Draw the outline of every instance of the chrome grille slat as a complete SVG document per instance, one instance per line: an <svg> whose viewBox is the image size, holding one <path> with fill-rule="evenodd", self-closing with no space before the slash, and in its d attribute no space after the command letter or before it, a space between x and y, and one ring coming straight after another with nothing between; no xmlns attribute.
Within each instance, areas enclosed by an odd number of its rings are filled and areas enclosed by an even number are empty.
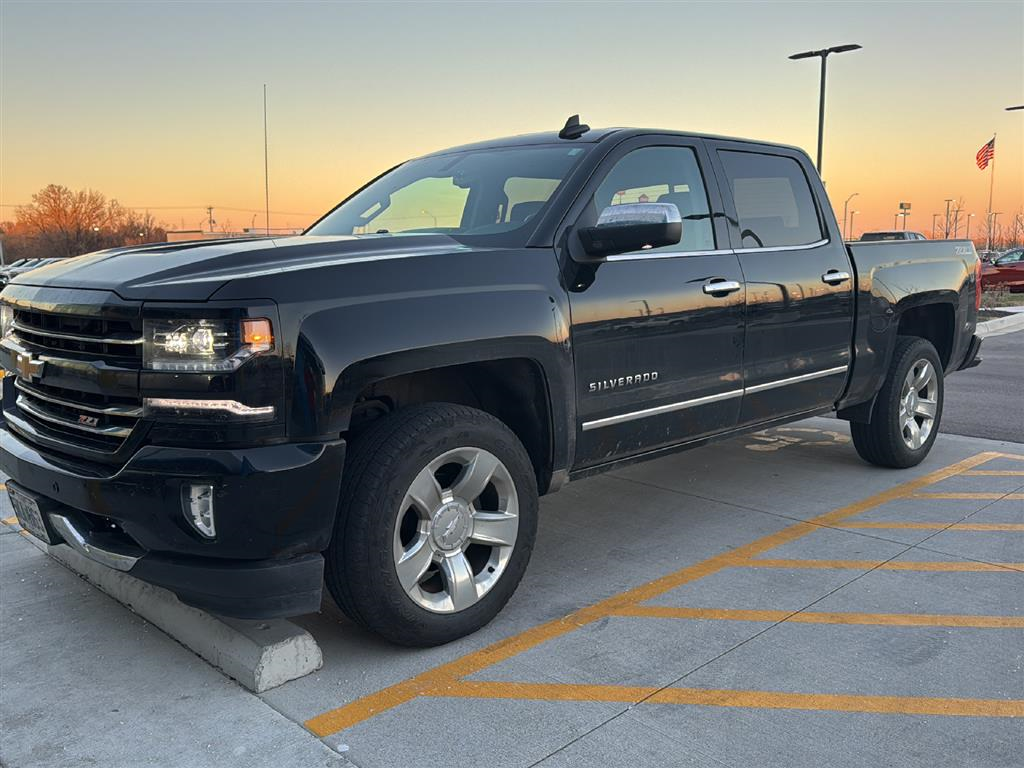
<svg viewBox="0 0 1024 768"><path fill-rule="evenodd" d="M19 396L16 401L18 408L32 417L71 429L75 429L92 434L125 438L131 434L133 428L112 426L104 427L94 427L86 425L49 413L30 403L25 396Z"/></svg>
<svg viewBox="0 0 1024 768"><path fill-rule="evenodd" d="M32 307L15 306L12 337L34 352L70 359L102 361L112 365L130 368L141 368L143 339L141 320L111 319L101 316L80 316L56 313Z"/></svg>
<svg viewBox="0 0 1024 768"><path fill-rule="evenodd" d="M19 331L33 335L53 337L57 338L90 343L125 345L139 345L143 343L143 337L99 337L47 330L26 326L16 321L12 325L15 331Z"/></svg>
<svg viewBox="0 0 1024 768"><path fill-rule="evenodd" d="M73 409L112 416L131 418L139 418L142 414L142 407L122 406L96 407L79 402L64 399L43 393L33 387L26 385L20 378L15 380L15 387L34 398Z"/></svg>

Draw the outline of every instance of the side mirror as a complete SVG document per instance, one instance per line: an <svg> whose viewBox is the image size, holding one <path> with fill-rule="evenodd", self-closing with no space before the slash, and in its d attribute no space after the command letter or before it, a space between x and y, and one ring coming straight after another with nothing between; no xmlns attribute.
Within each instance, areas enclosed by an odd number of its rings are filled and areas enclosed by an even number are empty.
<svg viewBox="0 0 1024 768"><path fill-rule="evenodd" d="M599 257L645 249L672 245L680 242L682 234L681 214L674 203L632 203L608 206L600 213L596 226L579 229L579 236L585 252L590 256Z"/></svg>

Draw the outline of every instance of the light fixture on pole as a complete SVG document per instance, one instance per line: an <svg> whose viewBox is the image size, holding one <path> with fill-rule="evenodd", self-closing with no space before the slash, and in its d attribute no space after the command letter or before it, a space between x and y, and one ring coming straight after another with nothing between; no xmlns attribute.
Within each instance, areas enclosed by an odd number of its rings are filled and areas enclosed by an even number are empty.
<svg viewBox="0 0 1024 768"><path fill-rule="evenodd" d="M801 52L788 56L792 60L797 60L816 57L821 57L819 109L817 155L816 166L820 176L822 169L823 128L825 104L826 67L826 62L829 55L857 50L863 47L858 44L845 44L824 49Z"/></svg>
<svg viewBox="0 0 1024 768"><path fill-rule="evenodd" d="M1006 108L1006 111L1013 111L1024 110L1024 105L1018 105L1016 106L1011 106Z"/></svg>
<svg viewBox="0 0 1024 768"><path fill-rule="evenodd" d="M843 227L843 238L848 240L847 231L847 215L848 203L855 197L860 193L854 192L845 200L844 204Z"/></svg>

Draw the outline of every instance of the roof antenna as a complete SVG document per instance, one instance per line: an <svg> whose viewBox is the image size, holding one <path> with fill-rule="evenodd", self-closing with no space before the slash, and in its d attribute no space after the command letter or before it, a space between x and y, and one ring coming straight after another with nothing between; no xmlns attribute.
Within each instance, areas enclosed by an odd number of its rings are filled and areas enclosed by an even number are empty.
<svg viewBox="0 0 1024 768"><path fill-rule="evenodd" d="M559 132L558 137L562 139L577 139L590 130L589 126L585 124L580 124L579 115L577 114L569 117L561 131Z"/></svg>

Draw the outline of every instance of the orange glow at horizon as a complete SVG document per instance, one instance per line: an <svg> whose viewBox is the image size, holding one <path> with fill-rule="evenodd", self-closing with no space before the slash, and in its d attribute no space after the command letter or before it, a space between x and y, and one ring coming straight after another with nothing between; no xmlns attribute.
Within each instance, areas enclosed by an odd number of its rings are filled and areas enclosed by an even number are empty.
<svg viewBox="0 0 1024 768"><path fill-rule="evenodd" d="M818 61L788 61L789 53L850 41L865 48L829 58L823 176L841 227L844 201L853 193L854 230L891 229L900 202L912 203L907 227L931 237L934 213L941 233L948 199L963 200L960 232L972 212L971 235L982 236L991 172L977 170L974 153L997 133L994 208L1007 226L1024 203L1024 112L1004 112L1004 107L1024 101L1024 3L817 4L812 15L800 4L714 4L378 5L299 3L208 6L197 23L194 7L178 3L114 4L0 4L0 221L47 183L98 190L126 205L145 208L172 228L199 229L211 204L219 226L264 227L262 83L269 86L271 227L304 227L370 178L405 159L451 145L512 134L556 129L575 111L591 126L643 125L776 141L801 146L814 155L817 127ZM729 36L714 34L730 24Z"/></svg>

